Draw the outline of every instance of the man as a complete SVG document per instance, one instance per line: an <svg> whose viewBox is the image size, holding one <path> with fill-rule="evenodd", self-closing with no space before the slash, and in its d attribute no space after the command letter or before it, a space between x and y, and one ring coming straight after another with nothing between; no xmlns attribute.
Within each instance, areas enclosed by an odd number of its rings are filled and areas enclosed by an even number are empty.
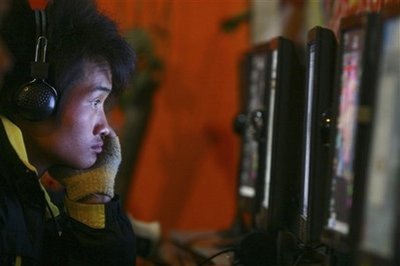
<svg viewBox="0 0 400 266"><path fill-rule="evenodd" d="M128 45L119 34L113 22L97 11L94 2L90 0L54 0L49 3L45 12L31 10L27 0L12 0L9 11L2 22L1 37L9 49L12 60L12 69L5 73L3 85L0 91L0 265L135 265L135 240L130 222L121 210L118 199L113 190L114 180L121 159L118 138L108 124L104 110L109 95L116 93L126 84L133 69L133 53ZM58 210L50 201L45 191L39 182L39 178L47 171L66 188L65 210Z"/></svg>

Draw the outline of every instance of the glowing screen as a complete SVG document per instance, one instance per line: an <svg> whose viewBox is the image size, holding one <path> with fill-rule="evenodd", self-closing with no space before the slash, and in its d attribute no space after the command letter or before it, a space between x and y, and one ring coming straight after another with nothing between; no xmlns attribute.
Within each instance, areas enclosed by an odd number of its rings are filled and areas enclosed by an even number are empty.
<svg viewBox="0 0 400 266"><path fill-rule="evenodd" d="M355 139L357 128L357 118L359 103L359 95L361 71L361 60L363 48L364 36L364 29L347 30L343 35L343 47L341 71L341 83L339 97L338 118L336 128L337 132L334 145L333 177L331 187L331 196L329 209L328 228L343 234L348 234L349 230L349 217L352 204L354 174L353 169L353 162L355 143Z"/></svg>
<svg viewBox="0 0 400 266"><path fill-rule="evenodd" d="M376 110L372 135L372 146L368 164L367 181L367 187L364 218L364 223L362 238L362 248L386 258L392 258L394 255L394 249L396 214L400 176L399 168L400 156L400 120L399 122L400 106L400 18L388 20L384 25L383 32L383 42L380 68L378 72L378 78Z"/></svg>

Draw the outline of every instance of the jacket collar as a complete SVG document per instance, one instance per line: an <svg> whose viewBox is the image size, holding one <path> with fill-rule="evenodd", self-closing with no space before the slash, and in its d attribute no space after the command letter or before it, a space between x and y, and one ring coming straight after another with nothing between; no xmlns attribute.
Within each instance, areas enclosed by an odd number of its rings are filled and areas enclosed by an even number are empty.
<svg viewBox="0 0 400 266"><path fill-rule="evenodd" d="M1 121L3 124L4 130L11 146L20 160L26 168L28 170L32 173L38 174L36 168L29 162L24 142L22 132L17 126L4 116L0 116ZM50 197L43 186L41 182L38 182L41 189L44 193L46 200L51 208L54 215L57 216L59 215L59 211L57 207L53 203L50 198ZM49 212L47 216L51 216Z"/></svg>
<svg viewBox="0 0 400 266"><path fill-rule="evenodd" d="M28 169L36 173L37 175L37 171L35 167L29 162L24 142L22 133L20 129L13 123L10 120L3 116L0 116L0 118L2 122L9 141L19 158Z"/></svg>

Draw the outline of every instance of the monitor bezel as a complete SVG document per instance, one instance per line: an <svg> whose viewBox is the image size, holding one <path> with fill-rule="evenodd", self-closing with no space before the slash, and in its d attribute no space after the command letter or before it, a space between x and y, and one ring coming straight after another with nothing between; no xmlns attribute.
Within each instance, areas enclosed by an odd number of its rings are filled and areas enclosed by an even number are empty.
<svg viewBox="0 0 400 266"><path fill-rule="evenodd" d="M302 124L304 96L304 84L303 80L304 76L304 67L300 61L299 48L294 42L282 36L279 36L268 41L269 59L268 69L269 68L267 80L271 81L270 75L271 71L272 58L274 51L277 51L277 55L275 87L274 113L272 123L273 131L271 142L271 178L269 188L269 208L267 210L263 204L265 192L266 163L262 164L260 171L261 180L259 193L262 200L258 217L259 224L257 228L275 235L280 230L285 229L297 234L298 228L298 224L296 219L299 211L300 189L300 179L301 159L300 154L302 134ZM267 145L268 122L269 112L267 111L264 116L265 118L265 124L264 134L266 140L265 145L265 156L268 154ZM269 111L270 103L269 105L271 89L270 86L265 96L265 109ZM290 124L293 130L287 130ZM293 163L290 168L288 162ZM264 162L268 159L265 157Z"/></svg>
<svg viewBox="0 0 400 266"><path fill-rule="evenodd" d="M319 243L328 205L329 180L329 165L331 130L332 126L330 121L331 119L332 108L333 88L335 77L335 64L337 49L337 42L335 34L332 30L318 26L308 30L307 45L307 58L305 96L306 98L305 103L307 107L310 80L309 77L311 71L313 71L312 88L313 92L309 103L312 107L310 121L310 129L309 144L307 145L307 111L304 116L304 126L302 156L303 154L302 165L301 196L299 220L300 231L298 236L303 243ZM309 167L308 176L308 198L307 219L303 216L305 184L306 172L305 167ZM310 50L313 45L314 48L314 55L313 70L310 69ZM309 161L307 166L306 153L307 146L309 147Z"/></svg>

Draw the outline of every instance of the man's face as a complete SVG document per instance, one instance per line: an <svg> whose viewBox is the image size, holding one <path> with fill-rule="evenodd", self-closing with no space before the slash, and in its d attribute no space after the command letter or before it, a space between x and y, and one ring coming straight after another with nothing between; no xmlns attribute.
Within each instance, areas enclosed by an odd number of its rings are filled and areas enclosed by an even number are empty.
<svg viewBox="0 0 400 266"><path fill-rule="evenodd" d="M28 149L29 158L34 165L42 169L57 164L79 169L87 168L94 164L98 155L102 150L103 141L101 137L110 134L110 129L104 111L104 103L110 92L112 87L111 82L111 74L108 66L89 63L85 65L85 76L78 82L64 95L58 110L58 117L53 118L48 121L38 122L43 124L37 127L40 129L31 131L29 144L27 145Z"/></svg>

